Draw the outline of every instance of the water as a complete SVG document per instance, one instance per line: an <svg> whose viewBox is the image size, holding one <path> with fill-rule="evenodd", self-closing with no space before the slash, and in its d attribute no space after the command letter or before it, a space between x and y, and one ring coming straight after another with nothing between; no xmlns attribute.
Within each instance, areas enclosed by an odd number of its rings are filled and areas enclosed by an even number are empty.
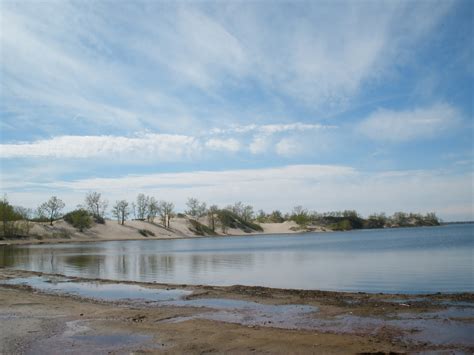
<svg viewBox="0 0 474 355"><path fill-rule="evenodd" d="M178 300L190 295L192 291L181 290L177 289L154 289L143 287L138 285L91 282L75 282L66 278L33 276L33 277L10 279L11 280L0 281L0 284L15 285L26 285L47 293L66 294L106 301L118 301L133 300L153 302Z"/></svg>
<svg viewBox="0 0 474 355"><path fill-rule="evenodd" d="M83 244L77 243L49 245L7 246L0 247L0 266L18 269L92 278L182 284L232 285L237 284L285 288L349 291L416 293L451 292L474 292L473 269L474 225L465 224L435 227L375 230L329 233L313 233L294 235L228 237L172 240L152 240L105 242Z"/></svg>

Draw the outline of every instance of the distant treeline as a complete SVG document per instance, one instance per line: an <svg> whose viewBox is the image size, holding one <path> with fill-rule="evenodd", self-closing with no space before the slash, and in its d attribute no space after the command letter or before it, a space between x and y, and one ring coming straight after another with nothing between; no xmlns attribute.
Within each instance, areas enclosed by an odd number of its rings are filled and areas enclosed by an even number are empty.
<svg viewBox="0 0 474 355"><path fill-rule="evenodd" d="M425 214L397 212L388 217L385 213L372 214L365 218L361 217L356 211L352 210L338 211L321 213L308 211L299 205L293 209L292 213L288 214L282 215L280 211L274 211L270 214L266 214L261 210L257 217L257 221L261 223L266 222L282 222L288 220L296 222L301 227L319 226L332 230L372 229L379 228L414 227L417 226L435 226L440 225L440 220L435 213L429 213Z"/></svg>
<svg viewBox="0 0 474 355"><path fill-rule="evenodd" d="M196 234L210 235L215 234L219 230L226 234L229 228L240 229L246 232L263 231L259 223L282 223L286 221L294 221L297 225L296 230L310 230L316 227L322 227L328 230L340 230L426 226L433 226L440 225L440 220L435 213L422 214L398 212L388 217L383 213L369 215L366 219L353 210L320 213L308 210L298 205L289 213L284 214L277 209L268 214L262 210L255 212L253 207L239 202L220 208L216 205L209 206L195 198L189 198L186 204L187 208L183 213L175 213L174 204L166 201L160 201L151 196L139 194L134 202L129 203L125 200L116 201L110 212L120 224L124 224L127 220L132 219L161 224L165 228L170 228L170 220L174 217L185 217L189 219L193 230ZM107 214L108 201L104 199L100 193L90 192L85 195L84 203L66 214L62 212L65 207L65 203L54 195L35 210L11 205L5 196L0 202L0 221L2 225L0 231L0 237L28 236L33 225L32 222L47 222L52 226L54 221L62 218L80 231L90 228L95 223L105 223L105 218Z"/></svg>

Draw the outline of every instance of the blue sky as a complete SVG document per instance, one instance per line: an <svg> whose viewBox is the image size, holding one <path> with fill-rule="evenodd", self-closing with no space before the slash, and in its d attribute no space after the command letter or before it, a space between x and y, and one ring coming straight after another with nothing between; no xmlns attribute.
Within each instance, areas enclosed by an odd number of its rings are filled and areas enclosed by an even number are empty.
<svg viewBox="0 0 474 355"><path fill-rule="evenodd" d="M81 203L87 191L100 191L112 202L122 197L132 201L139 192L173 201L180 210L190 195L222 206L239 200L269 211L276 208L286 211L299 204L318 211L356 209L362 213L406 211L422 212L435 211L445 220L473 219L473 148L474 4L470 1L427 1L245 2L59 1L55 2L1 1L0 77L1 189L13 203L33 207L54 194L63 199L70 209Z"/></svg>

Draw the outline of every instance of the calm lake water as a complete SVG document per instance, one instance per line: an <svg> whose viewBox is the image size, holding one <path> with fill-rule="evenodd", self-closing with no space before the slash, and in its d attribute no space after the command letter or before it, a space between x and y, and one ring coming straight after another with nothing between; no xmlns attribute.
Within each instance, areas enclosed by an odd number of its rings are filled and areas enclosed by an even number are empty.
<svg viewBox="0 0 474 355"><path fill-rule="evenodd" d="M473 276L474 224L462 224L437 227L373 230L327 233L314 233L290 235L229 237L170 240L151 240L18 246L0 246L0 266L10 268L92 278L182 284L232 285L237 284L287 288L351 291L417 293L474 291L474 281Z"/></svg>

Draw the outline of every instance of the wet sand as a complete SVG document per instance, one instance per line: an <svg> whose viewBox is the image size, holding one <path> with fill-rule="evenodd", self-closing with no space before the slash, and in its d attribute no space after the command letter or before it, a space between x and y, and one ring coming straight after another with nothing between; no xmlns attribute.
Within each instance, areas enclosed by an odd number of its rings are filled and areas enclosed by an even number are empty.
<svg viewBox="0 0 474 355"><path fill-rule="evenodd" d="M46 353L50 354L77 353L200 353L344 353L450 351L473 353L474 345L471 336L474 325L474 294L437 295L397 295L287 290L240 286L224 287L148 284L67 278L43 275L47 283L57 280L68 283L73 287L71 293L59 293L53 290L41 290L24 284L0 285L0 353ZM42 274L0 269L0 281L32 277ZM86 294L74 292L81 284L95 292ZM155 300L139 296L154 291L158 295ZM120 293L128 289L132 290L121 298ZM115 299L110 299L110 290L114 291Z"/></svg>

